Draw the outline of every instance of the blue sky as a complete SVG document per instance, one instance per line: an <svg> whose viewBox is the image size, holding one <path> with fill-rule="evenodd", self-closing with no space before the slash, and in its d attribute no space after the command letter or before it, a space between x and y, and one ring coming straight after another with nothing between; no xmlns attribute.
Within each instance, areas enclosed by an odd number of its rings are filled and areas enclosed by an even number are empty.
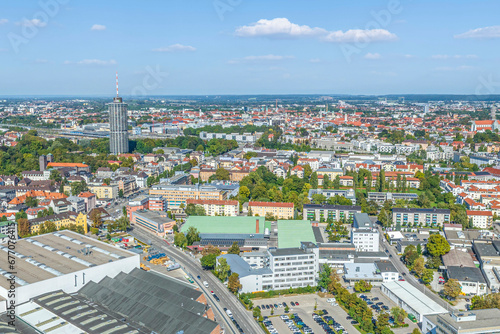
<svg viewBox="0 0 500 334"><path fill-rule="evenodd" d="M26 0L6 2L0 13L0 95L114 95L115 70L119 72L120 95L237 94L415 94L421 93L486 94L500 94L500 43L500 1L438 1L416 0L360 1L330 0L303 1L285 0L170 0L128 1Z"/></svg>

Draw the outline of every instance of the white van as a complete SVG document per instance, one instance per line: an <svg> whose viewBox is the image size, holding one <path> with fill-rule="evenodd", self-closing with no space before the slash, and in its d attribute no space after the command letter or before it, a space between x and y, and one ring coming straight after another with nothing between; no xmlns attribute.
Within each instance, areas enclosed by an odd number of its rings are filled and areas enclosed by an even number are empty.
<svg viewBox="0 0 500 334"><path fill-rule="evenodd" d="M232 312L228 309L227 308L226 313L231 319L233 317Z"/></svg>

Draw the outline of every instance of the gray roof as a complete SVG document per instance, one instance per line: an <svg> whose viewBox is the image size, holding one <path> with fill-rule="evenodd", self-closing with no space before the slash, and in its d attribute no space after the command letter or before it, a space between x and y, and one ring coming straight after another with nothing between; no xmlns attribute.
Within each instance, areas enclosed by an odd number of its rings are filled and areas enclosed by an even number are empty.
<svg viewBox="0 0 500 334"><path fill-rule="evenodd" d="M481 257L493 257L495 256L500 257L499 253L492 243L491 243L474 242L473 246L477 254Z"/></svg>
<svg viewBox="0 0 500 334"><path fill-rule="evenodd" d="M231 269L231 272L237 273L240 277L244 277L254 275L261 275L272 274L272 270L268 268L264 268L254 269L244 260L238 255L234 254L226 254L219 257L216 259L225 258L227 262Z"/></svg>
<svg viewBox="0 0 500 334"><path fill-rule="evenodd" d="M393 266L392 262L385 260L381 261L376 261L375 263L378 269L382 272L398 272L398 271L394 265Z"/></svg>
<svg viewBox="0 0 500 334"><path fill-rule="evenodd" d="M460 328L460 332L470 332L478 333L484 331L489 332L493 329L499 330L500 326L499 323L500 313L500 309L496 308L490 309L480 309L469 312L450 314L452 313L446 313L428 316L427 317L432 323L437 324L439 319L439 323L445 323L454 328ZM464 316L465 317L472 316L470 321L463 320L459 321L455 318Z"/></svg>
<svg viewBox="0 0 500 334"><path fill-rule="evenodd" d="M315 240L317 243L321 243L325 241L324 240L321 232L320 227L314 226L312 226L312 229L314 234Z"/></svg>
<svg viewBox="0 0 500 334"><path fill-rule="evenodd" d="M474 267L451 266L447 267L448 277L451 279L456 279L461 282L467 281L472 282L476 282L486 284L486 282L482 274L480 269L475 267Z"/></svg>
<svg viewBox="0 0 500 334"><path fill-rule="evenodd" d="M369 217L368 214L364 213L355 213L354 216L354 226L358 228L371 228L373 227L373 223Z"/></svg>
<svg viewBox="0 0 500 334"><path fill-rule="evenodd" d="M78 292L78 296L84 299L103 306L107 310L122 315L129 322L140 324L147 329L158 333L173 334L183 330L185 334L210 333L217 327L217 323L204 317L206 306L196 301L201 296L201 292L180 281L159 274L143 271L135 268L130 274L121 273L112 279L107 277L98 283L90 282Z"/></svg>

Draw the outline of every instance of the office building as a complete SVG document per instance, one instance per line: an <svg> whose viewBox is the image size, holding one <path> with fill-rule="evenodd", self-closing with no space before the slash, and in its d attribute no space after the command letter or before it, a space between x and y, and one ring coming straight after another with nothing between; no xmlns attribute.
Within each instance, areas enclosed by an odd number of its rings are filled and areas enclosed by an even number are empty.
<svg viewBox="0 0 500 334"><path fill-rule="evenodd" d="M128 134L128 125L127 121L128 117L127 112L127 104L123 103L122 98L118 96L118 86L117 88L117 96L113 98L113 102L108 105L109 114L110 136L110 152L115 155L124 153L128 153L129 149Z"/></svg>
<svg viewBox="0 0 500 334"><path fill-rule="evenodd" d="M374 225L374 224L366 213L356 213L353 217L353 226L351 230L351 241L354 245L357 251L364 252L379 252L379 247L380 235L378 229Z"/></svg>
<svg viewBox="0 0 500 334"><path fill-rule="evenodd" d="M159 236L165 236L165 234L173 233L173 226L177 224L175 221L167 217L167 214L163 212L143 210L138 210L131 213L131 223L143 228L150 232L154 233Z"/></svg>

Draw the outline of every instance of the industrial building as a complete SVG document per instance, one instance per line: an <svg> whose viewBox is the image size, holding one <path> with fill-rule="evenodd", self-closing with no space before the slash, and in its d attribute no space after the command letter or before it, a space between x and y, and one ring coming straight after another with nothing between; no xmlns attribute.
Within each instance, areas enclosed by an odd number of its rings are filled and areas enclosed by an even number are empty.
<svg viewBox="0 0 500 334"><path fill-rule="evenodd" d="M475 334L500 333L500 309L494 308L492 309L482 309L466 312L456 312L425 316L422 325L422 332L434 334L440 333L461 334Z"/></svg>
<svg viewBox="0 0 500 334"><path fill-rule="evenodd" d="M400 307L404 309L409 314L413 314L419 322L423 321L424 316L445 313L448 311L442 307L409 283L405 281L390 281L392 282L383 283L381 287L381 291Z"/></svg>
<svg viewBox="0 0 500 334"><path fill-rule="evenodd" d="M100 333L127 334L134 333L139 334L154 333L175 334L179 333L190 334L219 334L221 330L220 326L215 322L213 312L207 305L206 299L202 292L183 282L157 273L146 272L136 268L129 273L120 273L115 278L106 277L99 282L90 282L75 293L70 294L64 291L58 290L40 295L23 304L18 306L18 316L21 320L44 333L58 334L67 333Z"/></svg>
<svg viewBox="0 0 500 334"><path fill-rule="evenodd" d="M16 260L14 270L7 260L8 248L1 245L0 250L6 254L0 257L0 274L3 278L0 282L0 312L5 311L9 298L9 290L11 286L8 280L11 276L8 272L16 271L15 282L15 300L18 305L42 294L58 290L62 290L67 293L73 293L92 281L99 281L105 277L113 277L122 272L128 273L139 266L139 255L84 236L70 231L62 231L18 240L13 254Z"/></svg>
<svg viewBox="0 0 500 334"><path fill-rule="evenodd" d="M154 233L159 236L165 236L165 234L173 233L173 226L176 225L176 221L168 218L166 212L153 211L147 210L138 210L131 213L131 224L135 224L140 227L145 229L150 232Z"/></svg>

